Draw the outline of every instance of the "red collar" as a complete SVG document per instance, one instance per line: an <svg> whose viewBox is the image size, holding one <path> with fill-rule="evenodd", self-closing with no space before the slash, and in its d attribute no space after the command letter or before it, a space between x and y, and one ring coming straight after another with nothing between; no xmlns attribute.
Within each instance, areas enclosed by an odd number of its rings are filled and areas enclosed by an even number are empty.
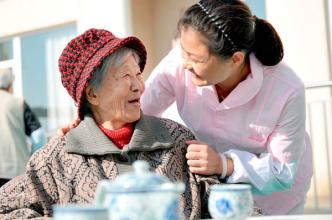
<svg viewBox="0 0 332 220"><path fill-rule="evenodd" d="M127 124L123 127L119 129L115 130L110 130L99 125L98 126L105 135L120 149L121 149L130 142L134 129L133 125L134 124L130 123L128 124Z"/></svg>

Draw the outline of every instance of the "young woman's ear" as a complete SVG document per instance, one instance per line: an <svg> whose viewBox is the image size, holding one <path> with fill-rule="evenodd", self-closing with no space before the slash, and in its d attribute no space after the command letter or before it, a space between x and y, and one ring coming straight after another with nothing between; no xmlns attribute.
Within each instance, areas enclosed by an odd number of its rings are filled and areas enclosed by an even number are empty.
<svg viewBox="0 0 332 220"><path fill-rule="evenodd" d="M98 95L96 94L94 90L91 86L87 86L86 90L85 88L85 93L87 101L91 104L94 105L98 105L99 103Z"/></svg>
<svg viewBox="0 0 332 220"><path fill-rule="evenodd" d="M232 56L232 60L235 65L241 65L244 61L245 63L245 54L243 52L239 51L235 52Z"/></svg>

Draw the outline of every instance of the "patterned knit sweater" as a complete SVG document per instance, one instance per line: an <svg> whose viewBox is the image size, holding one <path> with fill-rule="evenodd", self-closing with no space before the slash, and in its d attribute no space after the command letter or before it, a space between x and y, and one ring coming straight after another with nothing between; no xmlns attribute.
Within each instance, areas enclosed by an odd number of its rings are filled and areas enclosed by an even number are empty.
<svg viewBox="0 0 332 220"><path fill-rule="evenodd" d="M91 116L86 116L79 126L71 130L64 138L56 137L52 138L48 144L33 155L28 164L25 174L15 178L0 189L0 219L7 219L45 217L52 217L52 204L83 203L93 203L97 184L102 179L114 180L119 174L131 170L131 165L136 159L148 161L152 171L167 177L172 181L182 181L185 185L185 192L181 195L180 202L181 210L186 219L198 219L208 216L207 206L208 190L210 185L220 183L216 176L205 177L192 174L189 170L185 156L187 147L184 141L194 139L192 133L184 127L170 120L141 115L141 119L135 123L134 132L129 144L121 150L114 145L102 132L95 123Z"/></svg>

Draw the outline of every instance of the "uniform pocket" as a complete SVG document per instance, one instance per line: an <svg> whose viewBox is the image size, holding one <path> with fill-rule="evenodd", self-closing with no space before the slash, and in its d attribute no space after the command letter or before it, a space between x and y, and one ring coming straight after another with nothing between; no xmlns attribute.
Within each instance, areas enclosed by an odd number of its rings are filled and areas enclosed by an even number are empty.
<svg viewBox="0 0 332 220"><path fill-rule="evenodd" d="M261 125L249 124L249 134L248 139L252 141L257 142L263 144L261 143L266 143L267 139L270 134L272 130L270 127L262 126Z"/></svg>

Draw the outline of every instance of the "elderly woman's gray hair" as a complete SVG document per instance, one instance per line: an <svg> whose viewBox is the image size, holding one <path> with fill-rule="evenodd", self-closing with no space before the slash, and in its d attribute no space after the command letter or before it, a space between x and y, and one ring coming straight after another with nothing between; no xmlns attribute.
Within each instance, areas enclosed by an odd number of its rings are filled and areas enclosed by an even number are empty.
<svg viewBox="0 0 332 220"><path fill-rule="evenodd" d="M15 78L15 77L10 68L0 68L0 89L7 90L12 84Z"/></svg>

